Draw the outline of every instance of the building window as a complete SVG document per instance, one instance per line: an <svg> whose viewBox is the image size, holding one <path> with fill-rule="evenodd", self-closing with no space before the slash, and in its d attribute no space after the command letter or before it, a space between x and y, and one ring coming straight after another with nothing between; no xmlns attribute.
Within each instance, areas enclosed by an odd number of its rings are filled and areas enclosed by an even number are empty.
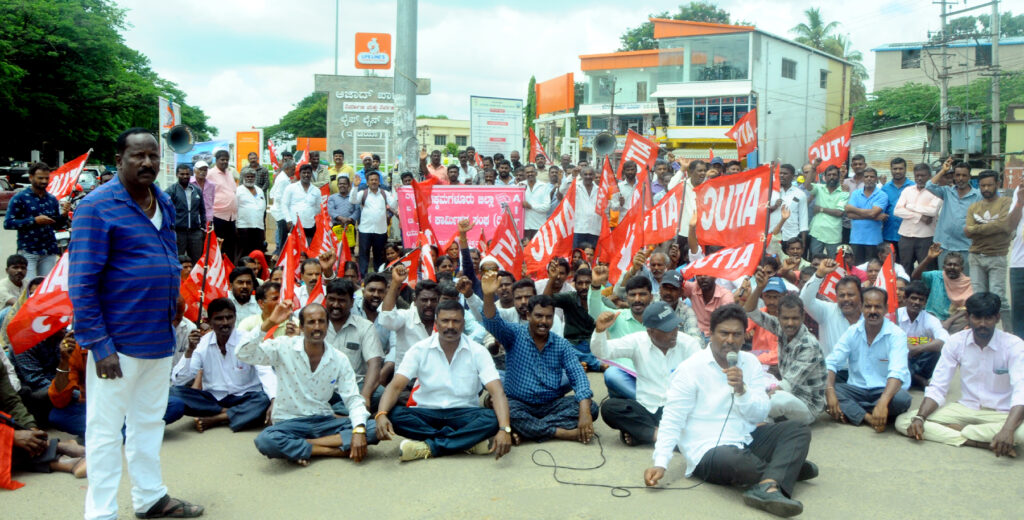
<svg viewBox="0 0 1024 520"><path fill-rule="evenodd" d="M781 66L781 77L789 79L796 79L796 68L797 64L796 61L783 58Z"/></svg>
<svg viewBox="0 0 1024 520"><path fill-rule="evenodd" d="M468 141L468 136L455 136L456 144L458 146L463 147L467 145Z"/></svg>
<svg viewBox="0 0 1024 520"><path fill-rule="evenodd" d="M447 136L445 135L435 135L434 138L434 145L437 146L445 146L447 143Z"/></svg>
<svg viewBox="0 0 1024 520"><path fill-rule="evenodd" d="M903 50L901 54L901 69L915 69L920 68L921 49L909 49L907 50Z"/></svg>
<svg viewBox="0 0 1024 520"><path fill-rule="evenodd" d="M823 89L826 89L828 85L828 71L824 69L820 69L819 87Z"/></svg>
<svg viewBox="0 0 1024 520"><path fill-rule="evenodd" d="M990 66L992 61L992 45L978 45L974 49L975 66Z"/></svg>
<svg viewBox="0 0 1024 520"><path fill-rule="evenodd" d="M647 102L647 81L641 81L636 83L636 102Z"/></svg>
<svg viewBox="0 0 1024 520"><path fill-rule="evenodd" d="M737 97L681 98L676 100L676 126L732 126L756 104L755 100L747 96Z"/></svg>

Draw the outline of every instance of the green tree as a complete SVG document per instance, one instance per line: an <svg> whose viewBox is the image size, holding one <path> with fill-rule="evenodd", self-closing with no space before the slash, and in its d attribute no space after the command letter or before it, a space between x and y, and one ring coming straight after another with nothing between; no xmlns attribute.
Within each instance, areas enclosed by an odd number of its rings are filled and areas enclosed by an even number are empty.
<svg viewBox="0 0 1024 520"><path fill-rule="evenodd" d="M991 17L988 13L975 16L964 16L949 21L949 30L951 35L958 36L970 36L987 37L991 32ZM1024 14L1014 16L1011 11L1000 13L1000 37L1024 36Z"/></svg>
<svg viewBox="0 0 1024 520"><path fill-rule="evenodd" d="M657 14L648 15L648 18L656 18L693 21L726 24L732 23L728 12L718 7L716 3L705 1L691 1L688 5L679 5L679 12L671 15L667 10ZM631 51L657 48L653 33L653 23L648 20L638 26L628 30L620 36L621 46L618 51ZM743 24L741 21L734 24Z"/></svg>
<svg viewBox="0 0 1024 520"><path fill-rule="evenodd" d="M442 152L443 155L448 155L454 157L458 155L459 149L455 142L447 142Z"/></svg>
<svg viewBox="0 0 1024 520"><path fill-rule="evenodd" d="M535 90L536 80L532 74L528 84L528 92L526 104L524 106L524 138L527 138L529 133L529 128L532 128L534 119L536 118L536 88Z"/></svg>
<svg viewBox="0 0 1024 520"><path fill-rule="evenodd" d="M807 22L802 22L793 27L790 32L796 35L795 41L802 44L819 50L826 51L827 42L835 36L834 31L838 28L839 23L835 21L825 23L821 15L819 8L809 8L803 12L807 18Z"/></svg>
<svg viewBox="0 0 1024 520"><path fill-rule="evenodd" d="M5 0L0 3L0 129L0 156L26 160L29 149L41 149L44 160L54 161L58 149L73 156L93 147L93 158L102 161L111 161L115 152L114 141L122 130L135 126L158 130L157 96L166 96L182 105L183 122L192 126L201 140L217 130L208 126L206 115L198 108L188 104L184 93L173 83L161 78L151 69L148 58L125 45L121 33L125 28L125 11L107 0Z"/></svg>
<svg viewBox="0 0 1024 520"><path fill-rule="evenodd" d="M278 123L264 128L264 134L267 138L280 139L289 139L297 137L326 137L327 92L314 92L303 99L290 111L280 118Z"/></svg>
<svg viewBox="0 0 1024 520"><path fill-rule="evenodd" d="M866 89L865 82L868 78L868 74L863 62L863 56L861 52L853 49L849 39L841 35L837 35L832 37L825 42L826 50L828 53L846 60L852 64L851 85L850 103L852 107L862 103L866 100Z"/></svg>
<svg viewBox="0 0 1024 520"><path fill-rule="evenodd" d="M418 115L417 114L416 119L441 119L445 120L449 119L447 115Z"/></svg>

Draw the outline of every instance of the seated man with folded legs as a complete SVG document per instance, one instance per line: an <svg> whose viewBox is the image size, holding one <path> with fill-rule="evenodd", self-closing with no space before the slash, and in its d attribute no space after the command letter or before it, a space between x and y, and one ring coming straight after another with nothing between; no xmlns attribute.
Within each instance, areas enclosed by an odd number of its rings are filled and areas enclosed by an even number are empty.
<svg viewBox="0 0 1024 520"><path fill-rule="evenodd" d="M636 372L636 399L610 397L600 406L600 414L609 426L620 431L620 438L624 444L632 446L650 444L656 441L659 422L662 416L666 393L672 373L680 363L701 350L700 343L694 338L679 332L680 319L672 307L664 302L658 301L647 306L642 315L642 322L647 331L628 334L620 338L609 340L607 331L617 319L618 313L606 311L599 315L590 341L592 352L603 358L626 358L633 362Z"/></svg>
<svg viewBox="0 0 1024 520"><path fill-rule="evenodd" d="M593 435L593 417L598 414L598 405L592 401L593 394L586 375L575 354L576 350L563 338L551 332L555 305L549 296L541 295L532 296L527 305L528 325L509 323L499 317L495 303L495 294L499 285L497 272L487 271L481 281L483 300L483 325L506 349L506 368L505 383L513 429L513 442L518 443L518 435L528 439L543 440L554 438L588 443ZM567 397L561 385L562 374L567 374L575 395Z"/></svg>
<svg viewBox="0 0 1024 520"><path fill-rule="evenodd" d="M465 310L456 300L446 300L438 304L436 315L437 333L413 345L407 353L380 401L380 411L376 414L377 430L383 440L390 439L395 432L407 438L400 443L401 461L431 458L462 452L477 454L495 453L498 459L509 451L511 444L511 431L508 404L498 373L487 349L463 335ZM418 387L413 396L416 406L393 408L399 394L411 380L416 380ZM480 407L478 397L482 387L488 390L494 409Z"/></svg>
<svg viewBox="0 0 1024 520"><path fill-rule="evenodd" d="M887 319L887 293L878 287L870 287L862 290L863 318L843 334L826 359L826 366L828 370L825 392L827 411L836 421L858 425L866 420L878 433L883 432L889 419L908 410L912 400L907 390L910 383L907 336L899 327ZM836 372L848 363L849 374L846 382L836 383Z"/></svg>
<svg viewBox="0 0 1024 520"><path fill-rule="evenodd" d="M766 392L764 370L755 355L741 351L748 322L744 309L737 304L727 304L710 313L710 345L681 363L672 375L653 456L654 464L644 472L646 486L656 486L663 477L676 447L686 458L686 476L695 476L709 483L747 487L743 497L745 504L781 516L794 516L803 512L803 505L792 498L796 481L817 477L818 467L806 460L811 436L809 426L792 421L764 425L771 404Z"/></svg>
<svg viewBox="0 0 1024 520"><path fill-rule="evenodd" d="M907 412L896 420L896 430L914 439L940 442L954 446L966 445L992 450L996 456L1016 456L1015 446L1024 444L1024 356L1024 342L1018 337L995 328L1000 316L1000 297L990 292L974 293L965 303L969 329L952 335L944 347L923 401L917 413ZM961 397L957 403L945 403L950 384L959 368Z"/></svg>
<svg viewBox="0 0 1024 520"><path fill-rule="evenodd" d="M259 330L249 333L238 348L237 357L245 362L274 368L278 377L278 393L272 413L273 424L261 432L254 441L258 451L270 458L285 458L302 466L308 466L311 457L347 457L358 463L365 457L368 443L376 445L375 425L367 422L369 414L358 388L355 374L345 356L325 343L329 318L326 309L318 304L309 304L299 312L301 335L290 335L263 341L265 334L275 326L287 322L291 315L293 306L282 301ZM349 412L348 418L335 417L329 401L335 392L340 395Z"/></svg>
<svg viewBox="0 0 1024 520"><path fill-rule="evenodd" d="M262 424L271 401L263 389L274 385L269 380L265 386L262 381L272 379L273 375L270 371L258 371L257 368L238 359L235 352L242 335L235 330L236 307L227 297L210 301L208 309L212 331L204 336L197 330L190 333L188 349L173 369L171 395L185 402L185 414L195 417L195 429L201 433L211 427L227 423L235 433L245 428ZM201 370L202 390L184 385L198 376Z"/></svg>

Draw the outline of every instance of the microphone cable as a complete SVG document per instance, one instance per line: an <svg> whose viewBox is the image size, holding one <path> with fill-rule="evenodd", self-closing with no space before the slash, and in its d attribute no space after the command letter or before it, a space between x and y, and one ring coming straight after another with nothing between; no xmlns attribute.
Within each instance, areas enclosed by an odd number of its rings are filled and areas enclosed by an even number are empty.
<svg viewBox="0 0 1024 520"><path fill-rule="evenodd" d="M644 489L657 490L685 491L695 489L706 482L701 480L695 484L683 487L656 487L632 485L619 485L600 483L592 483L574 482L561 479L558 475L558 470L581 471L590 471L599 469L604 466L607 462L600 436L596 432L594 436L598 444L601 461L598 465L591 467L579 467L567 466L559 464L554 456L549 450L542 448L535 449L531 455L532 462L537 466L552 469L552 478L558 484L574 486L607 489L614 498L626 498L632 496L632 490L640 490ZM735 392L731 396L730 403L725 420L720 431L713 450L718 447L735 401ZM550 463L538 461L538 454L544 454L550 459ZM713 463L714 452L713 451L708 465Z"/></svg>

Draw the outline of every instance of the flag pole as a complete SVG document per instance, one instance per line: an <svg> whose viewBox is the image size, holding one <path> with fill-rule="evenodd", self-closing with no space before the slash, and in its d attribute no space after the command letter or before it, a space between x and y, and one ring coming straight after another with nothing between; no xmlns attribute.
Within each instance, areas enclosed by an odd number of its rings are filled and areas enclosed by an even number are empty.
<svg viewBox="0 0 1024 520"><path fill-rule="evenodd" d="M197 314L197 318L201 324L203 322L205 293L209 263L211 233L210 224L208 221L205 227L207 227L204 251L204 265L200 293L199 309Z"/></svg>

